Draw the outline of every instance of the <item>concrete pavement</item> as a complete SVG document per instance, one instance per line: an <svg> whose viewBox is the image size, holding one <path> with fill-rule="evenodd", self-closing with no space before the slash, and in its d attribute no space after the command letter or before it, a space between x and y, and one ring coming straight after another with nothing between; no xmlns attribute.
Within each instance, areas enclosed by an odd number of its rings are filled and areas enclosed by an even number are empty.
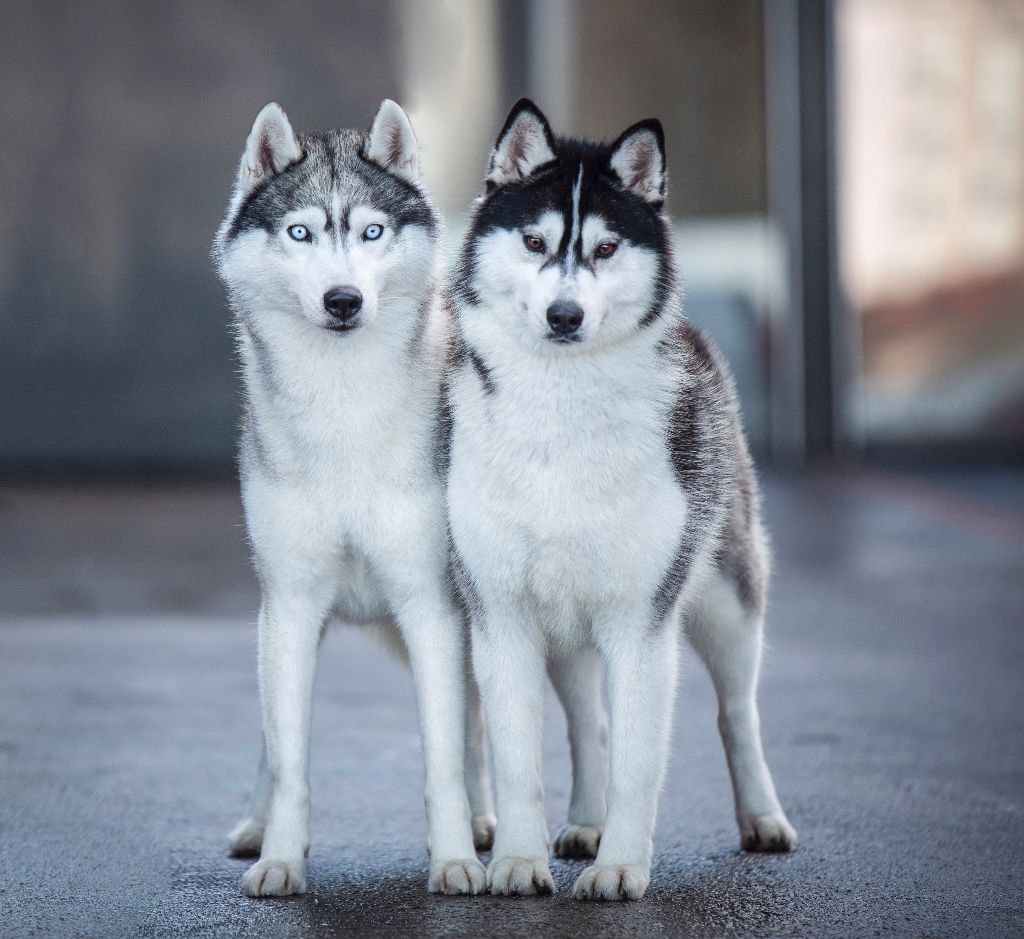
<svg viewBox="0 0 1024 939"><path fill-rule="evenodd" d="M767 509L778 552L761 700L766 747L782 800L802 839L793 856L746 856L739 851L709 682L693 656L687 657L678 705L671 767L660 814L653 881L647 899L624 905L580 904L568 895L579 863L554 862L559 894L545 899L446 898L427 895L420 761L410 677L368 634L337 626L325 643L317 692L312 775L312 846L308 896L280 901L248 901L238 889L245 864L225 857L225 834L241 812L254 774L258 744L252 587L233 486L0 486L0 936L706 936L1020 935L1024 928L1024 514L1019 473L926 476L877 474L767 480ZM564 819L569 779L563 720L550 699L546 753L547 801L552 828Z"/></svg>

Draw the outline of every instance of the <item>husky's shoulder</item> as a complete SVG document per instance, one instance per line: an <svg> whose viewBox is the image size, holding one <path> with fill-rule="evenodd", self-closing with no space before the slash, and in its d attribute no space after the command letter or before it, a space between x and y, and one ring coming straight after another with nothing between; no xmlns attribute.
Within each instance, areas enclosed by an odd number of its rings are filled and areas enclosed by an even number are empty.
<svg viewBox="0 0 1024 939"><path fill-rule="evenodd" d="M691 526L718 529L714 558L720 569L736 583L741 601L750 608L763 610L768 576L769 553L766 533L762 525L759 484L742 425L740 406L731 369L713 339L682 318L665 339L666 351L679 366L680 380L668 430L668 442L676 477L692 501ZM685 559L677 565L685 570Z"/></svg>

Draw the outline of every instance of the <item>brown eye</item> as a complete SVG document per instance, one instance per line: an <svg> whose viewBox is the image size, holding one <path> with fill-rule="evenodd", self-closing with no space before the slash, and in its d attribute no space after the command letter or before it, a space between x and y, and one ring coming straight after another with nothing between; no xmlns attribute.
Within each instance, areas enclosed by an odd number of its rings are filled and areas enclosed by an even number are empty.
<svg viewBox="0 0 1024 939"><path fill-rule="evenodd" d="M597 257L604 258L609 258L616 252L618 245L614 242L603 242L597 246L595 253Z"/></svg>
<svg viewBox="0 0 1024 939"><path fill-rule="evenodd" d="M532 235L524 235L524 243L529 251L538 253L543 251L545 246L544 240L542 238Z"/></svg>

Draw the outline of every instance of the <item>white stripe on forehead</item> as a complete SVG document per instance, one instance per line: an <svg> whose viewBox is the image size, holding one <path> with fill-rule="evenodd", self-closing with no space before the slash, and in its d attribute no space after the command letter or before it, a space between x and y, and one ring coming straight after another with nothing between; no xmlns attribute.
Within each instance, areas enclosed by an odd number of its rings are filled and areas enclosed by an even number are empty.
<svg viewBox="0 0 1024 939"><path fill-rule="evenodd" d="M580 236L580 201L583 173L583 164L581 160L572 195L572 213L571 234L567 249L567 260L570 265L574 264L575 253L574 248Z"/></svg>

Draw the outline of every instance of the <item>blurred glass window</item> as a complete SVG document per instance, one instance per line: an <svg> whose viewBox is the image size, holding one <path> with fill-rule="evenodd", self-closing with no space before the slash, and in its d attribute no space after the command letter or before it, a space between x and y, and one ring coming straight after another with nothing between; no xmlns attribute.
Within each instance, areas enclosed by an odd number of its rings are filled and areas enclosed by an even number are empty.
<svg viewBox="0 0 1024 939"><path fill-rule="evenodd" d="M1024 434L1024 5L1016 0L841 0L837 22L839 117L839 243L842 286L862 337L862 368L855 392L857 424L868 446L972 445L1008 448Z"/></svg>

